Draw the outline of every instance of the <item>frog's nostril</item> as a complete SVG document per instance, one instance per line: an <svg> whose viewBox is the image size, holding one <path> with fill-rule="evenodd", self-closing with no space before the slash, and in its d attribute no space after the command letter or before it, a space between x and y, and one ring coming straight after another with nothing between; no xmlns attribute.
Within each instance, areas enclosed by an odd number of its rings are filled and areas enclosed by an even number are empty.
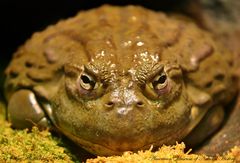
<svg viewBox="0 0 240 163"><path fill-rule="evenodd" d="M136 104L136 106L140 108L140 107L144 107L144 103L142 101L138 101Z"/></svg>
<svg viewBox="0 0 240 163"><path fill-rule="evenodd" d="M115 104L111 101L108 102L104 105L109 108L112 108L114 105Z"/></svg>

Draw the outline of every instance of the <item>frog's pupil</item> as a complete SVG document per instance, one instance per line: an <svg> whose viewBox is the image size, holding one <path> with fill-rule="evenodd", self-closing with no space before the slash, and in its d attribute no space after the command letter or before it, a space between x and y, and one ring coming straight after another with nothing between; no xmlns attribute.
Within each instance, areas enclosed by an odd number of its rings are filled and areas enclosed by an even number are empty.
<svg viewBox="0 0 240 163"><path fill-rule="evenodd" d="M91 81L87 76L83 75L82 74L81 79L83 82L83 83L88 84L92 83L91 82Z"/></svg>
<svg viewBox="0 0 240 163"><path fill-rule="evenodd" d="M163 75L159 77L157 81L156 79L152 84L155 89L159 89L159 87L160 87L166 82L167 76L165 75Z"/></svg>
<svg viewBox="0 0 240 163"><path fill-rule="evenodd" d="M157 82L160 84L164 84L166 80L166 75L162 75L158 80Z"/></svg>

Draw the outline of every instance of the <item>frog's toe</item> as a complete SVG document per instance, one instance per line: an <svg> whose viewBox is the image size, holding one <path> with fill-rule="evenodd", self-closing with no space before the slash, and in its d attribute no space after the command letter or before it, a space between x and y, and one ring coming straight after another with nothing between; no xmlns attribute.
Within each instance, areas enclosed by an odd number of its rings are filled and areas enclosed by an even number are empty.
<svg viewBox="0 0 240 163"><path fill-rule="evenodd" d="M46 128L50 127L50 123L46 116L46 115L41 107L37 101L35 94L32 91L24 89L26 90L20 90L14 93L11 97L8 104L8 117L12 125L12 127L19 129L30 128L34 126L37 126L41 128Z"/></svg>

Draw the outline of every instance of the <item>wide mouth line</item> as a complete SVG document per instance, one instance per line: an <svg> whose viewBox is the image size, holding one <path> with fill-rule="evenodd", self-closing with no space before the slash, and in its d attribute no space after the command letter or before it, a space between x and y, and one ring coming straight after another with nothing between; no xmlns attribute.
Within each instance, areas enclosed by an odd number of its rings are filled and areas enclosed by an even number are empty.
<svg viewBox="0 0 240 163"><path fill-rule="evenodd" d="M110 146L106 146L102 144L96 143L94 143L88 140L80 138L77 136L73 134L68 134L70 133L62 132L65 133L67 135L71 135L68 137L74 137L74 140L77 140L79 142L83 142L85 143L79 145L87 148L88 145L86 146L85 144L91 144L93 146L98 146L114 152L119 153L127 151L131 151L130 149L128 150L115 150L111 148L108 147ZM146 147L150 146L157 143L162 142L164 140L168 140L174 135L178 135L180 133L184 132L183 128L185 127L183 127L178 130L180 132L176 132L169 134L162 138L152 142L144 145L135 149L132 149L132 151L137 151L142 149L146 149ZM165 144L163 142L161 146Z"/></svg>

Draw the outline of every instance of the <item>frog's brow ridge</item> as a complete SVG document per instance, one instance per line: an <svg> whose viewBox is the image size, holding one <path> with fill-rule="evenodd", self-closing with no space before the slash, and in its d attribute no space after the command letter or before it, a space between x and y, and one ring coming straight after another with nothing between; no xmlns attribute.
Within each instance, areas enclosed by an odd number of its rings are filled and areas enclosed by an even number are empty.
<svg viewBox="0 0 240 163"><path fill-rule="evenodd" d="M106 65L99 64L95 64L91 63L86 65L85 64L84 68L86 71L87 72L93 75L98 78L99 78L99 80L107 82L111 80L112 80L114 73L113 74L114 70L111 71Z"/></svg>
<svg viewBox="0 0 240 163"><path fill-rule="evenodd" d="M156 75L163 70L164 67L163 64L158 63L160 64L150 65L145 65L136 70L135 77L140 83L146 83L146 81L151 79L152 78Z"/></svg>

